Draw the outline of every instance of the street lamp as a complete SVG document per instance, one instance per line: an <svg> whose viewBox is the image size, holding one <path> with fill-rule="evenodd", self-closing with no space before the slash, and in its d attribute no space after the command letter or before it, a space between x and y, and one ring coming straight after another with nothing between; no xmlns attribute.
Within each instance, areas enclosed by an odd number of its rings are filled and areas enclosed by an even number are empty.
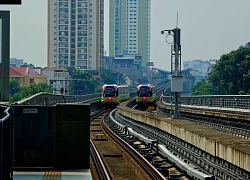
<svg viewBox="0 0 250 180"><path fill-rule="evenodd" d="M177 26L175 29L169 30L162 30L161 33L162 34L166 33L166 42L169 44L174 44L172 45L171 46L171 71L172 75L171 80L171 92L174 92L175 100L175 105L174 118L178 118L179 116L179 109L178 105L179 93L183 91L183 80L181 74L181 54L180 35L180 30ZM173 36L173 42L168 42L167 37L169 36ZM173 69L173 65L174 63L174 67Z"/></svg>

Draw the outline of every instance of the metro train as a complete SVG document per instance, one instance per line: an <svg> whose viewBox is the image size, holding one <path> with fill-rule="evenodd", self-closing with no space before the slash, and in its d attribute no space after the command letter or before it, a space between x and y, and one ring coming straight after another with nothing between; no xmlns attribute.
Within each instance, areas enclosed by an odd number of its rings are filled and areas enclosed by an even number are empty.
<svg viewBox="0 0 250 180"><path fill-rule="evenodd" d="M127 85L122 85L110 84L106 84L102 86L101 102L105 108L106 109L114 108L115 107L123 101L128 100L130 99L130 95L129 88Z"/></svg>
<svg viewBox="0 0 250 180"><path fill-rule="evenodd" d="M138 85L137 88L136 103L139 109L150 109L154 108L155 110L156 92L156 87L152 85L148 84L140 84L142 85Z"/></svg>

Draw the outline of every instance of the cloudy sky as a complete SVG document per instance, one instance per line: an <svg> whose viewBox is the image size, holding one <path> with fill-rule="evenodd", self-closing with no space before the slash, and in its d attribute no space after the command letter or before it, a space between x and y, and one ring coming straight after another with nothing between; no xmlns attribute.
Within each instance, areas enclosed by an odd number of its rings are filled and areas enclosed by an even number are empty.
<svg viewBox="0 0 250 180"><path fill-rule="evenodd" d="M152 0L151 19L151 61L155 61L155 66L162 69L169 70L170 64L170 47L165 40L165 36L160 34L160 31L164 29L173 29L176 25L176 13L179 12L179 22L178 24L181 29L182 61L198 59L214 59L219 58L221 54L229 52L250 41L250 1L248 0L198 0L178 0L174 1L166 0ZM47 50L47 0L23 0L22 6L6 6L0 5L0 10L11 10L11 57L22 58L26 61L34 64L38 66L46 66ZM105 0L105 38L105 49L108 53L108 0Z"/></svg>

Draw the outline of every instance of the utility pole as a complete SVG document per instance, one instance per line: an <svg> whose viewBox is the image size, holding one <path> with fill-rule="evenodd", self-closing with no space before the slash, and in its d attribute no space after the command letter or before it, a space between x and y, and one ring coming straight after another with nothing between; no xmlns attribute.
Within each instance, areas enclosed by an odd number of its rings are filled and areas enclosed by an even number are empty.
<svg viewBox="0 0 250 180"><path fill-rule="evenodd" d="M169 30L163 30L162 29L161 34L163 34L166 32L167 32L166 41L168 44L172 44L171 47L171 75L172 73L171 82L171 92L174 92L175 102L174 118L179 118L179 102L180 92L184 91L183 90L183 78L181 74L181 53L180 34L180 30L177 26L175 29ZM173 36L173 42L169 43L167 40L168 35Z"/></svg>

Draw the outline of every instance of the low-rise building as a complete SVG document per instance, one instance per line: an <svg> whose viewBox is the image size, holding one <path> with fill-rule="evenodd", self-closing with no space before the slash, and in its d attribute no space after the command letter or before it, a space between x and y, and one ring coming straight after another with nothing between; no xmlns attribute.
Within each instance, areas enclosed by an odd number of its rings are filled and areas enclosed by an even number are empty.
<svg viewBox="0 0 250 180"><path fill-rule="evenodd" d="M13 80L15 79L16 80L20 83L20 86L28 86L35 83L36 84L43 83L47 83L47 78L46 76L35 69L27 67L10 67L10 79Z"/></svg>
<svg viewBox="0 0 250 180"><path fill-rule="evenodd" d="M66 68L44 68L46 69L42 69L42 73L46 75L47 77L47 84L51 87L53 88L53 93L56 94L61 94L61 91L62 87L64 91L63 93L64 95L68 95L69 93L69 84L70 78L69 73Z"/></svg>
<svg viewBox="0 0 250 180"><path fill-rule="evenodd" d="M103 66L105 70L107 70L111 71L115 73L121 74L125 76L127 76L131 79L137 78L142 76L141 63L141 56L139 55L119 55L121 56L113 57L108 56L104 57L104 61Z"/></svg>

